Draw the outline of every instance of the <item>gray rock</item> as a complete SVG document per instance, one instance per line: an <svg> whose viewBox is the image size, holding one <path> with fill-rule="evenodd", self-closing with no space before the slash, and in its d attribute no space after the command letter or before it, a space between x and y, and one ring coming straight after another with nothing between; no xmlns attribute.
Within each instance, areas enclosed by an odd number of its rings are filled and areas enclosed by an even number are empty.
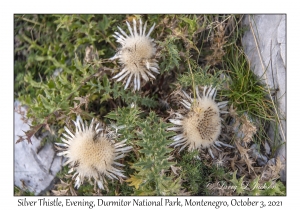
<svg viewBox="0 0 300 210"><path fill-rule="evenodd" d="M14 184L22 189L25 188L32 192L36 195L42 195L53 186L54 181L56 173L61 170L62 161L61 157L56 156L55 152L51 143L47 143L43 148L39 150L41 139L38 139L34 136L31 138L32 144L28 143L26 140L16 144L16 142L19 138L19 136L25 136L24 132L28 131L30 127L24 120L24 115L19 113L20 111L26 113L26 109L20 106L19 102L15 102L15 110L14 117L15 126L14 127L14 170Z"/></svg>
<svg viewBox="0 0 300 210"><path fill-rule="evenodd" d="M275 158L273 158L269 160L267 164L267 165L271 166L272 165L276 165L276 163Z"/></svg>
<svg viewBox="0 0 300 210"><path fill-rule="evenodd" d="M265 141L264 145L265 151L267 155L270 155L271 151L271 149L267 141Z"/></svg>
<svg viewBox="0 0 300 210"><path fill-rule="evenodd" d="M244 35L242 42L244 49L251 66L251 68L256 75L262 78L264 83L274 90L277 90L274 97L274 101L278 107L278 113L281 123L276 130L278 130L281 137L281 141L279 144L275 143L273 144L282 145L278 149L277 154L285 164L286 160L286 150L285 146L286 136L286 15L246 15L243 21L244 25L249 27L249 29ZM268 131L272 140L275 141L274 136L274 130ZM285 170L283 168L281 180L285 182Z"/></svg>
<svg viewBox="0 0 300 210"><path fill-rule="evenodd" d="M259 166L263 166L267 164L268 160L268 158L260 153L259 150L259 146L256 144L252 144L254 145L251 145L250 149L250 153L253 158L255 159Z"/></svg>

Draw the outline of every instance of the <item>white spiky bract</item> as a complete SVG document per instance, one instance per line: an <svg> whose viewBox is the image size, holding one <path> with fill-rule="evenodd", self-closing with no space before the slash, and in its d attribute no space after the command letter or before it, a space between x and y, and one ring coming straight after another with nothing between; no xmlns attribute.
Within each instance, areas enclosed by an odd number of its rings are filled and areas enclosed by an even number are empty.
<svg viewBox="0 0 300 210"><path fill-rule="evenodd" d="M100 189L105 189L103 184L105 177L112 179L119 179L119 177L126 177L121 173L124 172L115 166L125 166L115 161L124 157L124 154L131 151L132 147L125 144L126 140L115 143L106 133L104 129L99 124L95 124L93 119L89 127L86 122L84 123L81 117L78 115L76 121L73 121L75 125L76 131L75 133L71 132L66 126L65 129L66 133L63 133L64 138L61 138L64 143L55 143L65 151L58 153L59 156L65 156L67 160L64 165L69 165L70 169L69 173L75 172L73 176L75 180L75 187L78 189L83 182L85 177L89 179L93 178Z"/></svg>
<svg viewBox="0 0 300 210"><path fill-rule="evenodd" d="M139 20L139 31L137 28L137 24L135 19L133 19L133 30L129 23L126 21L130 34L131 35L127 35L119 26L118 28L121 33L115 32L115 35L113 35L121 45L121 46L115 56L111 58L111 60L118 59L123 68L118 74L113 77L113 79L117 79L117 81L126 80L125 89L127 89L133 80L133 90L140 90L141 86L141 78L147 82L150 79L156 79L152 72L159 74L159 67L156 60L154 59L156 51L154 40L149 37L155 26L155 24L152 26L147 34L146 33L147 21L143 28L142 19Z"/></svg>
<svg viewBox="0 0 300 210"><path fill-rule="evenodd" d="M213 154L210 148L212 146L219 150L218 146L219 147L224 146L232 147L232 146L217 140L220 134L221 130L221 119L220 114L228 112L221 110L223 108L227 105L228 101L216 103L215 100L216 94L217 92L215 88L205 86L203 92L201 97L197 86L196 89L197 98L195 99L191 98L187 93L183 92L187 100L183 99L181 102L184 107L190 111L184 116L179 113L175 113L176 117L174 119L170 119L170 122L177 125L168 129L179 133L173 137L174 142L170 146L181 147L180 151L187 147L189 151L197 149L208 149L210 155L214 158Z"/></svg>

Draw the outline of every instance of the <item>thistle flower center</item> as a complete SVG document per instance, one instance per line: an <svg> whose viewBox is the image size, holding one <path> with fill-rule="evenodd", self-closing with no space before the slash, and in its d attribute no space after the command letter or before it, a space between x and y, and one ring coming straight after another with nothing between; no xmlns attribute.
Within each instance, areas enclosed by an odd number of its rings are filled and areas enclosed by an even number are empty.
<svg viewBox="0 0 300 210"><path fill-rule="evenodd" d="M94 168L96 174L97 172L104 173L106 170L111 168L114 160L115 154L115 149L113 145L104 137L99 137L94 139L95 132L88 132L88 133L76 135L69 149L70 151L70 158L79 164L77 170L84 174L84 172L91 171L88 169Z"/></svg>
<svg viewBox="0 0 300 210"><path fill-rule="evenodd" d="M155 53L155 48L153 48L152 44L150 39L146 37L129 37L128 39L127 37L125 44L122 49L122 55L120 58L122 63L126 64L128 68L132 69L136 69L136 71L138 71L140 64L143 60L145 60L149 59L153 57Z"/></svg>
<svg viewBox="0 0 300 210"><path fill-rule="evenodd" d="M220 122L219 111L217 105L211 103L206 107L202 107L196 106L188 113L186 118L184 118L182 123L183 131L190 145L190 148L206 148L212 145L217 138L220 132L221 127Z"/></svg>

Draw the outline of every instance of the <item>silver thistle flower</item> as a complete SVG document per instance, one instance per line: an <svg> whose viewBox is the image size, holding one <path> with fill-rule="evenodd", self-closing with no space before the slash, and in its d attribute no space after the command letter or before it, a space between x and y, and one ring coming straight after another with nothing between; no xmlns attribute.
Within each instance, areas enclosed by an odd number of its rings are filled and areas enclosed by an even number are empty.
<svg viewBox="0 0 300 210"><path fill-rule="evenodd" d="M113 79L117 79L117 81L126 80L125 89L127 89L133 79L133 90L140 90L141 86L141 78L147 82L151 79L156 79L152 72L159 74L159 67L156 60L154 59L156 51L154 40L149 37L155 26L155 24L152 26L147 34L146 33L147 21L143 27L141 18L139 21L139 33L137 29L137 24L135 19L133 19L133 30L129 23L126 21L130 34L131 35L127 35L119 26L118 28L121 33L117 32L113 35L121 45L116 54L110 59L112 60L119 59L119 63L122 64L123 68L118 74L113 77Z"/></svg>
<svg viewBox="0 0 300 210"><path fill-rule="evenodd" d="M207 148L211 156L214 158L214 156L211 150L211 147L215 147L218 151L221 146L233 147L232 146L217 140L220 134L221 130L221 119L220 114L228 112L221 109L227 106L227 101L216 103L215 101L216 93L217 93L215 88L205 86L201 97L197 86L196 90L197 98L195 99L191 98L187 93L183 92L187 100L183 99L181 103L189 112L184 116L179 113L175 113L176 117L170 120L170 122L177 126L175 126L168 129L169 130L175 131L179 134L173 137L174 142L170 145L176 147L180 146L181 147L180 151L188 146L188 151L197 149L199 150Z"/></svg>
<svg viewBox="0 0 300 210"><path fill-rule="evenodd" d="M83 182L85 177L90 179L93 178L100 189L105 189L103 184L105 177L112 179L119 179L119 177L126 177L121 173L124 172L116 167L125 166L115 161L124 157L124 154L131 151L132 147L125 144L126 140L115 143L106 132L99 124L99 123L94 126L94 118L89 126L85 121L85 124L79 115L75 121L73 121L77 132L73 133L66 127L65 128L66 133L62 133L65 138L61 138L64 143L55 143L65 151L58 153L59 156L64 156L68 159L63 165L69 165L70 169L68 173L75 172L72 179L75 179L75 187L78 189Z"/></svg>

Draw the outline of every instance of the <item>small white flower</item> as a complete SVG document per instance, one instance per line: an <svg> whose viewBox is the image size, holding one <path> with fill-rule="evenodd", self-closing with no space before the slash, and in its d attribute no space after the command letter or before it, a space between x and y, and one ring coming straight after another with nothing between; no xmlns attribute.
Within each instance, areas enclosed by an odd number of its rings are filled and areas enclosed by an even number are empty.
<svg viewBox="0 0 300 210"><path fill-rule="evenodd" d="M159 67L155 58L156 49L155 47L154 40L149 37L155 26L155 24L151 27L148 33L146 34L147 23L143 26L141 18L139 21L139 31L137 28L137 24L135 19L133 19L133 30L129 23L126 21L130 34L131 35L127 35L119 26L118 28L120 32L115 32L115 35L113 35L121 45L121 46L115 56L111 58L111 60L118 59L123 68L118 74L113 77L113 79L117 79L117 81L126 80L125 89L127 89L132 80L133 82L133 90L140 90L141 84L141 78L147 82L150 79L156 79L152 72L159 74Z"/></svg>
<svg viewBox="0 0 300 210"><path fill-rule="evenodd" d="M170 122L177 125L168 129L179 133L173 137L174 142L170 145L176 147L180 146L181 147L180 151L188 146L189 151L197 149L199 150L204 149L208 149L210 154L214 159L214 156L210 148L214 146L218 151L221 146L233 147L232 146L217 140L220 134L221 130L221 119L220 114L228 112L221 110L223 108L227 105L228 101L215 103L216 92L215 88L209 87L208 89L205 85L202 97L200 96L198 88L196 88L197 99L191 98L188 94L183 91L184 95L186 96L187 100L183 99L181 103L189 112L184 116L179 113L175 113L176 117L174 119L170 119Z"/></svg>
<svg viewBox="0 0 300 210"><path fill-rule="evenodd" d="M103 183L106 176L111 179L119 179L119 177L126 177L121 173L124 172L116 167L125 166L117 162L117 160L123 158L125 153L131 152L132 147L125 144L126 140L116 143L109 137L112 135L106 135L106 131L99 125L99 123L94 126L94 118L89 126L83 122L80 116L78 116L76 122L74 122L77 132L73 133L65 126L66 133L63 134L65 138L61 138L64 143L55 143L64 149L64 151L57 154L60 156L65 156L67 160L64 165L69 165L70 169L69 173L75 171L73 178L75 181L75 187L79 188L83 182L85 177L89 179L93 178L100 189L104 189Z"/></svg>

